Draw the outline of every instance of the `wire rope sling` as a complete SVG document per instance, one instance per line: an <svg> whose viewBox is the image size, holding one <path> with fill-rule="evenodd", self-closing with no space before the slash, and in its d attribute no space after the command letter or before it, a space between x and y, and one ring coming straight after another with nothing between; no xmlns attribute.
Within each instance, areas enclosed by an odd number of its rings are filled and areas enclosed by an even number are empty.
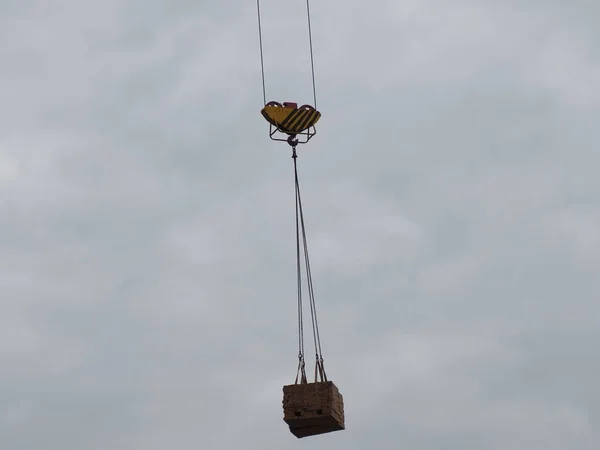
<svg viewBox="0 0 600 450"><path fill-rule="evenodd" d="M284 419L293 435L301 438L345 429L343 398L335 384L327 379L324 366L317 317L304 218L301 199L297 165L297 144L307 144L316 133L315 125L322 115L316 108L316 92L310 8L309 0L306 3L314 106L306 104L300 107L294 102L285 102L267 101L265 79L264 59L260 5L260 0L257 0L257 11L263 97L264 106L260 112L270 125L269 135L272 140L286 142L291 146L294 169L296 217L296 254L298 313L298 367L294 384L283 386L283 402ZM306 273L307 289L315 350L315 379L313 383L309 383L306 375L305 362L303 304L301 253L303 253Z"/></svg>

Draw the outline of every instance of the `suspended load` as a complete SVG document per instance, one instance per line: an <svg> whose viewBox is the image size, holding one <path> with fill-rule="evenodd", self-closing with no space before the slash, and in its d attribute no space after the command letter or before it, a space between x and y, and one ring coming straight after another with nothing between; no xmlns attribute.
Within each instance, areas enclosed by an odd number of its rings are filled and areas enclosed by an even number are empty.
<svg viewBox="0 0 600 450"><path fill-rule="evenodd" d="M344 429L344 421L343 398L334 383L328 382L299 384L284 386L283 390L284 394L283 406L284 410L284 420L289 426L291 433L300 438L336 431Z"/></svg>
<svg viewBox="0 0 600 450"><path fill-rule="evenodd" d="M294 383L283 387L283 403L284 420L293 435L299 438L307 437L345 429L345 423L343 397L335 384L327 379L324 366L314 296L303 212L298 178L296 146L300 143L306 143L316 134L315 125L322 115L316 108L316 96L309 3L307 0L308 31L310 46L314 106L306 105L298 107L297 103L289 102L280 103L273 101L267 103L261 25L260 0L257 0L258 21L264 106L261 111L262 116L270 123L270 138L277 141L285 141L291 146L294 165L296 206L296 243L298 306L298 331L299 337L298 360L298 369ZM301 259L301 239L303 249L315 354L315 378L313 383L308 382L305 369L303 302ZM283 138L277 137L277 133L283 134ZM297 138L303 136L303 141Z"/></svg>

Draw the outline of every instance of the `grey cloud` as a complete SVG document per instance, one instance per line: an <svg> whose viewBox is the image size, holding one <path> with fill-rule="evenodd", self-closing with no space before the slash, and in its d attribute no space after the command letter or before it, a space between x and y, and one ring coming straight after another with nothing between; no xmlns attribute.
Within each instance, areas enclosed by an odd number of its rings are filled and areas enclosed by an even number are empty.
<svg viewBox="0 0 600 450"><path fill-rule="evenodd" d="M0 168L0 434L9 449L131 449L263 447L297 448L308 443L291 438L281 418L281 385L292 381L296 362L292 160L287 146L271 143L259 112L262 102L254 5L231 1L226 7L182 2L72 2L62 8L33 2L3 9ZM594 3L581 1L554 5L547 2L380 2L369 7L325 1L312 4L319 108L323 113L317 137L300 150L299 165L326 366L345 398L348 430L310 440L315 448L509 449L594 449L599 444L594 342L598 341L598 219L600 184L596 182L597 44ZM303 3L264 1L268 100L311 102Z"/></svg>

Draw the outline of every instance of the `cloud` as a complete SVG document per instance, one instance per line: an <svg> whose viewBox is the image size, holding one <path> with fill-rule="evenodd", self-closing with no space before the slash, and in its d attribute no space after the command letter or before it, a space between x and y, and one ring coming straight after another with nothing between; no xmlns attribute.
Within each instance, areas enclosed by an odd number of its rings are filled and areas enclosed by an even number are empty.
<svg viewBox="0 0 600 450"><path fill-rule="evenodd" d="M254 3L129 2L45 4L36 1L2 6L0 53L4 62L0 114L0 433L8 449L132 449L263 447L293 448L307 443L291 437L282 420L281 386L293 381L297 362L295 256L292 160L288 146L268 140L266 124L259 114L262 96ZM594 341L598 341L598 212L600 185L596 180L597 44L596 7L585 0L555 5L544 2L381 2L370 5L325 1L312 4L318 103L323 115L316 138L299 150L298 164L326 371L346 398L347 430L310 440L316 448L408 447L422 449L594 449L599 443ZM263 1L268 100L312 102L304 3ZM311 328L306 317L307 363L312 374Z"/></svg>

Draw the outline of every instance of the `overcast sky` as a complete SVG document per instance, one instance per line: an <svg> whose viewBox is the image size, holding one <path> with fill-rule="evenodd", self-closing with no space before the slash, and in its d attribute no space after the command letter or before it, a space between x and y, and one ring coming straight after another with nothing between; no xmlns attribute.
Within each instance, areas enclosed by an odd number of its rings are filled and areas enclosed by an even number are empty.
<svg viewBox="0 0 600 450"><path fill-rule="evenodd" d="M127 0L0 0L0 447L4 450L326 449L331 450L597 450L600 446L600 301L600 195L598 121L600 110L600 3L594 0L451 0L318 0L311 4L318 108L323 114L316 137L300 150L298 160L326 372L344 394L347 430L304 440L293 438L282 419L282 385L293 382L297 359L293 168L289 146L268 139L268 124L260 114L262 99L255 1ZM262 0L267 100L312 103L305 5L302 0Z"/></svg>

